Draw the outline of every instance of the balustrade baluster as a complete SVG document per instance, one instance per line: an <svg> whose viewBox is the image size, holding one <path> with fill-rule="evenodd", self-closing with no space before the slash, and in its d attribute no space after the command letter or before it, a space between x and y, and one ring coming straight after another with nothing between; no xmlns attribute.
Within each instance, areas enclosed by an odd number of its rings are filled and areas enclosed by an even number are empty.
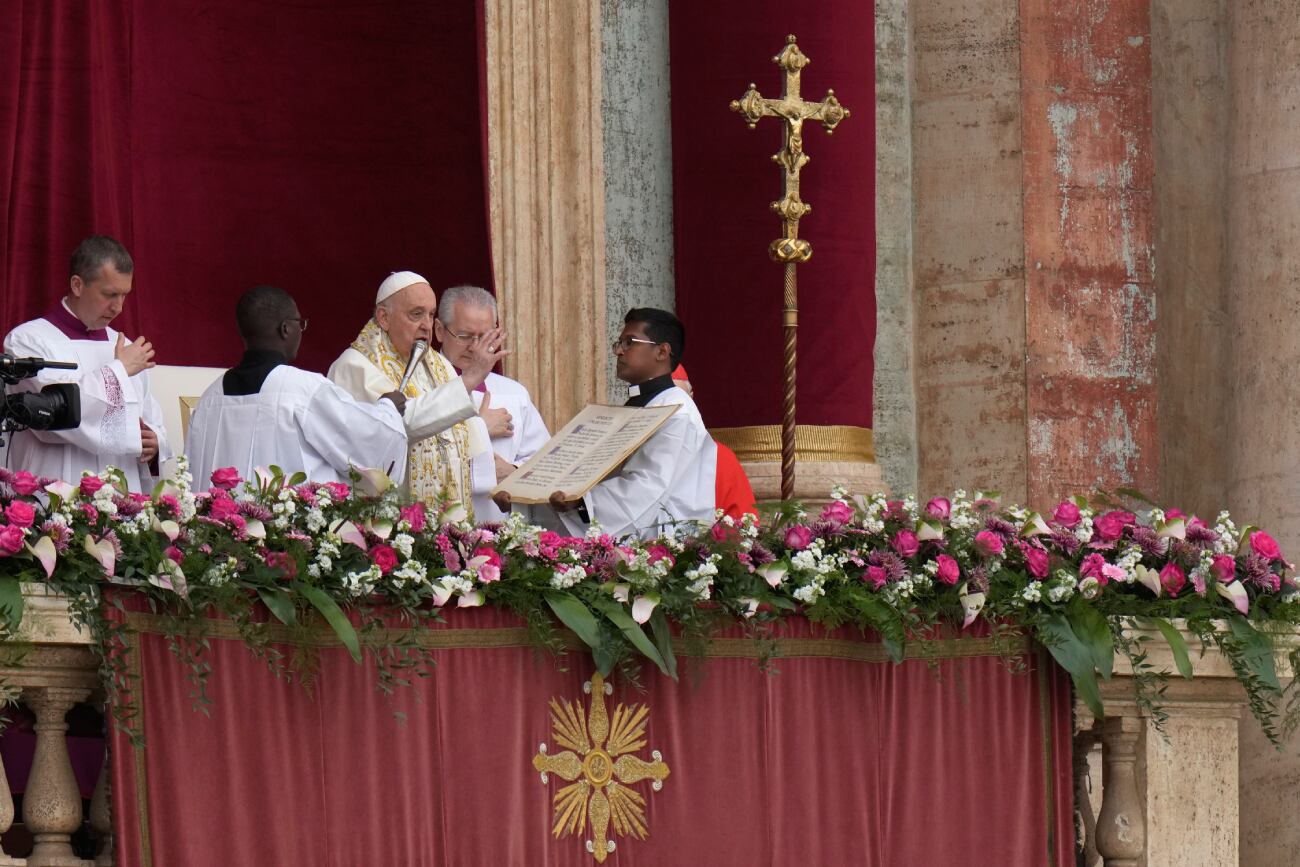
<svg viewBox="0 0 1300 867"><path fill-rule="evenodd" d="M89 697L90 689L61 687L29 687L24 692L24 699L35 715L36 747L29 779L24 795L23 818L35 841L33 851L26 861L27 867L88 867L93 864L77 857L71 847L70 836L81 827L83 816L81 797L67 748L66 734L67 728L66 715L73 706Z"/></svg>

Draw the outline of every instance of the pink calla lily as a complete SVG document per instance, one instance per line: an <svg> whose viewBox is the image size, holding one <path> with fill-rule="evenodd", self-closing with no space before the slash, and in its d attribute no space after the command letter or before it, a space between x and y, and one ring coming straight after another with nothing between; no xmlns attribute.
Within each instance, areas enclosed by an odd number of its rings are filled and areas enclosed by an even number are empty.
<svg viewBox="0 0 1300 867"><path fill-rule="evenodd" d="M1135 572L1138 582L1149 589L1154 595L1158 597L1162 595L1162 587L1159 574L1156 570L1149 569L1139 564L1136 568Z"/></svg>
<svg viewBox="0 0 1300 867"><path fill-rule="evenodd" d="M432 593L435 606L440 608L446 605L452 595L452 591L439 582L432 585Z"/></svg>
<svg viewBox="0 0 1300 867"><path fill-rule="evenodd" d="M106 575L110 576L114 574L116 562L116 550L110 541L102 539L96 541L93 535L87 534L85 538L84 547L85 551L102 566Z"/></svg>
<svg viewBox="0 0 1300 867"><path fill-rule="evenodd" d="M925 521L919 521L916 529L917 539L920 541L937 541L942 540L944 536L941 525L937 522Z"/></svg>
<svg viewBox="0 0 1300 867"><path fill-rule="evenodd" d="M788 572L788 567L783 563L778 562L762 565L755 570L771 587L776 588L783 582Z"/></svg>
<svg viewBox="0 0 1300 867"><path fill-rule="evenodd" d="M483 606L485 600L484 595L481 591L476 590L467 594L463 594L458 598L457 607L462 607L466 608Z"/></svg>
<svg viewBox="0 0 1300 867"><path fill-rule="evenodd" d="M620 602L627 603L629 599L630 585L626 583L616 583L611 586L611 591L614 598Z"/></svg>
<svg viewBox="0 0 1300 867"><path fill-rule="evenodd" d="M967 584L963 583L959 596L963 612L963 630L972 624L984 607L986 599L986 594L982 592L967 593Z"/></svg>
<svg viewBox="0 0 1300 867"><path fill-rule="evenodd" d="M72 499L78 489L75 486L65 481L55 481L45 486L45 490L49 493L60 498L63 501L68 501Z"/></svg>
<svg viewBox="0 0 1300 867"><path fill-rule="evenodd" d="M359 485L365 493L371 496L378 496L393 486L392 479L380 468L366 468L356 467L359 477Z"/></svg>
<svg viewBox="0 0 1300 867"><path fill-rule="evenodd" d="M1048 535L1053 532L1041 515L1037 513L1033 513L1028 518L1021 532L1021 536L1028 537L1043 535Z"/></svg>
<svg viewBox="0 0 1300 867"><path fill-rule="evenodd" d="M366 529L381 540L388 540L392 534L394 526L392 522L387 520L379 520L371 519L366 522Z"/></svg>
<svg viewBox="0 0 1300 867"><path fill-rule="evenodd" d="M639 624L643 624L648 621L654 609L658 606L660 599L657 594L648 594L636 597L633 602L631 608L632 619Z"/></svg>
<svg viewBox="0 0 1300 867"><path fill-rule="evenodd" d="M751 618L756 614L760 601L752 597L743 597L738 600L744 605L743 617Z"/></svg>
<svg viewBox="0 0 1300 867"><path fill-rule="evenodd" d="M52 539L48 536L43 536L33 544L27 544L28 549L43 567L48 578L52 577L57 557L57 549Z"/></svg>
<svg viewBox="0 0 1300 867"><path fill-rule="evenodd" d="M1215 584L1216 591L1222 596L1232 602L1235 608L1243 615L1247 614L1249 610L1249 599L1246 589L1240 580L1235 580L1226 585L1218 583Z"/></svg>
<svg viewBox="0 0 1300 867"><path fill-rule="evenodd" d="M1157 527L1157 535L1163 538L1170 538L1182 540L1186 539L1186 521L1180 518L1165 521Z"/></svg>
<svg viewBox="0 0 1300 867"><path fill-rule="evenodd" d="M344 521L335 531L341 541L360 547L363 551L367 550L366 540L361 530L352 521Z"/></svg>
<svg viewBox="0 0 1300 867"><path fill-rule="evenodd" d="M160 520L155 517L153 523L153 530L163 534L169 541L173 541L180 535L180 528L178 522L171 520Z"/></svg>
<svg viewBox="0 0 1300 867"><path fill-rule="evenodd" d="M266 538L266 531L262 520L251 518L246 521L244 530L248 538L263 540Z"/></svg>
<svg viewBox="0 0 1300 867"><path fill-rule="evenodd" d="M462 504L457 503L450 506L440 515L439 524L459 524L468 521L468 512Z"/></svg>

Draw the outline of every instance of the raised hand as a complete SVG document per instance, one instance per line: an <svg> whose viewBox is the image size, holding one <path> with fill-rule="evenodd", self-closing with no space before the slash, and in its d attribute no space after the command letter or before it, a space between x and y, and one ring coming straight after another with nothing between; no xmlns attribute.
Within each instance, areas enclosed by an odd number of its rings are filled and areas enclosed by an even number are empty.
<svg viewBox="0 0 1300 867"><path fill-rule="evenodd" d="M486 424L490 438L494 439L512 436L513 432L512 416L505 408L494 408L490 407L491 392L485 392L478 414Z"/></svg>
<svg viewBox="0 0 1300 867"><path fill-rule="evenodd" d="M511 353L505 348L506 332L498 326L476 341L469 349L469 361L462 369L461 378L467 390L472 392L484 381L495 365Z"/></svg>
<svg viewBox="0 0 1300 867"><path fill-rule="evenodd" d="M151 343L142 336L132 343L128 343L123 335L119 331L114 352L115 358L122 363L129 377L156 365L152 360L155 354Z"/></svg>
<svg viewBox="0 0 1300 867"><path fill-rule="evenodd" d="M395 390L381 395L381 400L387 399L395 406L399 414L403 414L406 403L406 396L400 392Z"/></svg>

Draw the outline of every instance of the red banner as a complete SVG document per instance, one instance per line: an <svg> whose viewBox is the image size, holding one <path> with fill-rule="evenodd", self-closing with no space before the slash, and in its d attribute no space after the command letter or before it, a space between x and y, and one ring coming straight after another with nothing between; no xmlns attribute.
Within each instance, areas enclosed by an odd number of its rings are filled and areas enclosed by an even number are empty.
<svg viewBox="0 0 1300 867"><path fill-rule="evenodd" d="M590 865L606 839L605 863L629 865L885 865L1072 864L1069 679L1031 654L1026 669L1015 673L986 637L935 642L938 659L890 663L878 643L821 633L800 621L783 634L773 671L760 670L755 641L738 636L715 640L704 659L681 659L680 683L646 669L641 692L619 681L606 693L582 652L555 658L530 648L521 622L495 610L448 611L446 625L418 633L438 661L430 675L386 697L376 692L377 672L323 640L313 690L275 678L222 621L213 622L210 717L193 712L185 668L167 647L160 619L130 613L137 706L147 746L136 750L120 731L112 737L113 806L119 867L234 865Z"/></svg>

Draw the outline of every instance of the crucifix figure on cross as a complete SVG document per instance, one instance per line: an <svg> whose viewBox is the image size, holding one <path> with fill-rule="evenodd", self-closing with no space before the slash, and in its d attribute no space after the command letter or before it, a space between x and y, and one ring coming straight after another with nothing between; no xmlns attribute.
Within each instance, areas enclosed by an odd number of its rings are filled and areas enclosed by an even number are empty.
<svg viewBox="0 0 1300 867"><path fill-rule="evenodd" d="M794 493L795 427L795 391L797 300L796 266L812 257L811 243L798 237L798 223L812 208L800 198L800 172L809 159L803 148L802 127L805 120L820 121L829 135L849 114L830 89L822 102L806 102L800 95L801 70L811 61L797 46L795 35L789 35L786 47L772 60L785 71L783 93L779 99L763 98L752 82L741 99L730 102L731 109L741 114L752 130L763 117L773 116L783 119L783 148L771 158L783 169L784 195L770 207L783 221L784 235L769 244L769 257L784 265L784 374L782 440L782 500L792 499Z"/></svg>

